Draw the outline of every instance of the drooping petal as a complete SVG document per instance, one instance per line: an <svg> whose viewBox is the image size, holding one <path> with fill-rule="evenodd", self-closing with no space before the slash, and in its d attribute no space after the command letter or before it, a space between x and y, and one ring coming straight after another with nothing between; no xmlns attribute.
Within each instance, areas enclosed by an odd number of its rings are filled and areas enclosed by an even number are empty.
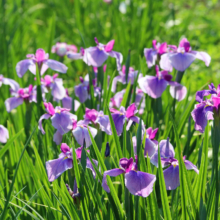
<svg viewBox="0 0 220 220"><path fill-rule="evenodd" d="M210 95L211 94L215 94L217 93L213 90L204 90L200 91L197 91L196 96L196 101L198 102L202 102L203 101L203 97L206 96Z"/></svg>
<svg viewBox="0 0 220 220"><path fill-rule="evenodd" d="M2 143L6 143L8 138L9 138L9 133L7 129L8 128L6 128L2 125L0 125L0 142Z"/></svg>
<svg viewBox="0 0 220 220"><path fill-rule="evenodd" d="M60 62L50 59L49 59L44 62L44 63L50 67L48 68L50 68L55 71L62 73L66 73L68 68L67 66Z"/></svg>
<svg viewBox="0 0 220 220"><path fill-rule="evenodd" d="M27 71L31 65L35 65L34 61L30 59L25 59L27 60L23 60L17 63L16 68L17 75L21 78Z"/></svg>
<svg viewBox="0 0 220 220"><path fill-rule="evenodd" d="M116 169L112 169L112 170L105 171L103 175L102 186L105 191L109 193L110 191L110 190L107 184L107 180L106 177L107 175L115 177L125 172L124 171L124 170L117 168Z"/></svg>
<svg viewBox="0 0 220 220"><path fill-rule="evenodd" d="M139 171L136 172L136 171L131 170L131 171L125 174L125 185L130 192L131 194L139 196L146 197L153 191L153 185L156 180L156 176L151 174L146 173Z"/></svg>
<svg viewBox="0 0 220 220"><path fill-rule="evenodd" d="M124 84L126 84L126 80L125 76L122 76L121 75L114 77L114 78L112 82L112 86L111 91L114 93L115 92L117 87L116 88L117 84L118 81Z"/></svg>
<svg viewBox="0 0 220 220"><path fill-rule="evenodd" d="M187 92L187 88L176 82L169 82L170 86L170 92L171 96L179 101L182 101L186 96Z"/></svg>
<svg viewBox="0 0 220 220"><path fill-rule="evenodd" d="M6 85L9 85L14 92L17 92L18 91L20 87L18 83L15 81L11 79L7 78L3 78L2 83Z"/></svg>
<svg viewBox="0 0 220 220"><path fill-rule="evenodd" d="M184 161L187 171L188 170L194 170L198 175L199 173L199 171L195 165L191 162L187 160Z"/></svg>
<svg viewBox="0 0 220 220"><path fill-rule="evenodd" d="M65 97L66 93L66 91L63 85L63 83L62 79L58 79L58 77L54 82L53 84L51 93L54 98L60 100L61 100Z"/></svg>
<svg viewBox="0 0 220 220"><path fill-rule="evenodd" d="M106 133L106 134L111 135L112 135L111 127L109 119L109 116L108 115L104 115L104 112L103 114L99 114L95 122L96 123L98 123L100 127L100 129Z"/></svg>
<svg viewBox="0 0 220 220"><path fill-rule="evenodd" d="M12 98L8 98L5 102L5 104L7 112L12 112L10 111L23 103L23 99L19 97L18 98L16 97L10 97Z"/></svg>
<svg viewBox="0 0 220 220"><path fill-rule="evenodd" d="M172 164L171 166L163 171L164 177L166 188L168 190L173 190L177 188L180 184L179 177L179 167L178 165L174 167Z"/></svg>
<svg viewBox="0 0 220 220"><path fill-rule="evenodd" d="M209 65L211 61L211 59L210 55L205 52L191 51L191 53L195 54L196 52L196 58L201 60L204 61L206 66L210 66Z"/></svg>
<svg viewBox="0 0 220 220"><path fill-rule="evenodd" d="M108 51L108 55L114 58L116 58L116 60L117 70L120 71L121 69L121 64L123 60L123 57L121 53L113 51L109 52Z"/></svg>
<svg viewBox="0 0 220 220"><path fill-rule="evenodd" d="M88 157L86 160L86 168L90 169L92 172L94 179L96 177L96 173L94 168L90 160L89 159ZM98 161L93 159L93 163L94 162L97 167L98 165Z"/></svg>
<svg viewBox="0 0 220 220"><path fill-rule="evenodd" d="M170 61L172 66L177 70L183 72L189 67L196 58L196 55L192 54L193 53L189 53L185 52L187 53L170 53L169 56Z"/></svg>
<svg viewBox="0 0 220 220"><path fill-rule="evenodd" d="M163 79L158 79L158 77L150 76L146 76L138 80L139 85L143 92L147 93L147 94L153 98L156 98L161 97L162 94L165 90L167 86L167 81Z"/></svg>
<svg viewBox="0 0 220 220"><path fill-rule="evenodd" d="M149 68L150 68L155 65L157 58L157 51L151 48L145 48L144 51L144 53L148 67Z"/></svg>
<svg viewBox="0 0 220 220"><path fill-rule="evenodd" d="M75 94L79 99L81 103L84 103L89 97L88 89L87 86L82 85L84 84L78 84L80 85L75 86Z"/></svg>
<svg viewBox="0 0 220 220"><path fill-rule="evenodd" d="M74 60L83 59L83 55L81 53L67 52L67 54L66 54L68 58Z"/></svg>
<svg viewBox="0 0 220 220"><path fill-rule="evenodd" d="M167 52L165 55L164 53L161 57L160 63L158 64L160 64L160 68L167 71L172 72L173 67L172 66L169 58L169 54Z"/></svg>
<svg viewBox="0 0 220 220"><path fill-rule="evenodd" d="M50 160L46 162L46 167L48 178L49 181L51 182L58 178L61 174L67 170L72 168L73 164L73 163L72 159L67 158L63 157L53 160Z"/></svg>
<svg viewBox="0 0 220 220"><path fill-rule="evenodd" d="M146 138L145 143L144 155L146 156L149 155L147 156L152 157L156 151L157 145L152 141L148 138Z"/></svg>
<svg viewBox="0 0 220 220"><path fill-rule="evenodd" d="M38 129L40 129L43 135L44 133L45 135L45 132L42 125L42 121L45 119L49 119L51 116L52 115L45 113L47 114L43 114L40 118L38 124Z"/></svg>
<svg viewBox="0 0 220 220"><path fill-rule="evenodd" d="M70 97L64 97L62 100L62 104L64 108L72 109L72 98ZM75 105L74 106L75 108Z"/></svg>
<svg viewBox="0 0 220 220"><path fill-rule="evenodd" d="M64 136L60 134L58 130L54 133L53 137L53 141L58 145L62 142L62 137Z"/></svg>
<svg viewBox="0 0 220 220"><path fill-rule="evenodd" d="M121 134L123 131L123 126L125 122L126 118L125 116L120 114L114 113L112 115L113 121L115 125L116 130L118 135L122 135Z"/></svg>

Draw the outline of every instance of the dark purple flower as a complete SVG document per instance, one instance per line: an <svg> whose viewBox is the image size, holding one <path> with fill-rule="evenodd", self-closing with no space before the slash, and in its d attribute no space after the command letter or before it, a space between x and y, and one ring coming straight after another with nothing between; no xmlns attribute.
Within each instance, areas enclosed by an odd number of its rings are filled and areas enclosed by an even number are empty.
<svg viewBox="0 0 220 220"><path fill-rule="evenodd" d="M175 154L175 153L174 149L172 145L169 141L169 137L167 140L164 140L160 141L159 146L162 167L166 167L169 166L168 168L163 171L166 187L167 190L173 190L177 188L180 184L179 179L179 164L178 160L174 158ZM185 160L185 156L184 155L183 159L187 170L193 170L197 173L199 173L199 171L196 166L189 161L187 160ZM153 156L151 158L151 163L158 167L158 148L157 150Z"/></svg>
<svg viewBox="0 0 220 220"><path fill-rule="evenodd" d="M41 75L49 68L50 68L55 71L62 73L66 73L66 72L68 68L63 64L57 61L51 59L47 59L49 58L49 54L47 53L42 49L37 49L36 54L29 54L26 56L30 59L23 60L17 63L16 68L17 75L20 77L24 77L23 76L27 71L28 70L34 74L35 76L36 74L36 65L37 63L38 67L40 70Z"/></svg>
<svg viewBox="0 0 220 220"><path fill-rule="evenodd" d="M52 46L51 52L54 53L55 53L60 56L62 57L66 55L66 53L70 51L70 52L77 53L77 47L74 45L69 45L65 43L61 43L57 42L56 45Z"/></svg>
<svg viewBox="0 0 220 220"><path fill-rule="evenodd" d="M152 42L153 48L145 48L144 50L144 54L147 62L148 68L151 68L154 64L155 66L156 61L158 57L158 55L161 55L167 52L167 43L165 42L161 44L156 42L158 41L154 40Z"/></svg>
<svg viewBox="0 0 220 220"><path fill-rule="evenodd" d="M60 154L58 159L46 161L46 167L48 178L49 181L51 182L58 178L61 174L67 170L72 168L73 167L73 163L72 148L70 149L68 145L64 143L61 144L61 149L62 153ZM91 170L94 177L95 179L96 174L94 169L92 165L90 160L87 157L86 162L86 167L90 169ZM81 159L82 147L80 147L75 150L77 158L80 162ZM93 161L97 167L98 164L99 163L95 160L93 160Z"/></svg>
<svg viewBox="0 0 220 220"><path fill-rule="evenodd" d="M173 76L169 74L168 71L162 70L164 71L159 71L159 67L157 65L156 68L156 76L153 76L147 75L144 77L138 80L139 85L143 92L146 93L153 98L156 98L161 97L162 94L165 90L168 85L170 85L170 93L172 97L177 99L179 101L183 100L185 98L187 91L186 87L176 82L171 81L172 77Z"/></svg>
<svg viewBox="0 0 220 220"><path fill-rule="evenodd" d="M178 49L176 46L172 45L169 46L169 52L161 56L160 64L161 68L168 71L172 71L173 66L176 70L183 72L189 67L196 58L201 60L204 61L206 66L209 66L211 59L211 57L205 52L200 52L191 50L191 48L190 44L186 38L183 38L180 42Z"/></svg>
<svg viewBox="0 0 220 220"><path fill-rule="evenodd" d="M7 129L8 128L6 128L2 125L0 125L0 143L6 143L8 138L9 138L9 133Z"/></svg>
<svg viewBox="0 0 220 220"><path fill-rule="evenodd" d="M7 112L12 112L10 111L23 103L23 102L27 102L29 103L33 102L37 102L36 97L36 86L29 85L29 87L25 88L14 88L17 90L10 90L12 96L14 96L15 97L8 98L5 102L5 104Z"/></svg>
<svg viewBox="0 0 220 220"><path fill-rule="evenodd" d="M133 163L133 158L128 159L126 158L122 158L121 160L120 158L119 167L121 168L116 168L111 170L105 171L103 175L102 186L105 191L109 193L111 191L110 190L107 184L107 180L106 177L107 175L115 177L121 174L125 174L125 184L126 188L130 191L131 194L139 196L146 197L153 191L153 185L156 180L156 176L151 174L139 171L137 171L137 165L134 161Z"/></svg>
<svg viewBox="0 0 220 220"><path fill-rule="evenodd" d="M110 155L110 146L108 141L106 144L105 157L111 156Z"/></svg>

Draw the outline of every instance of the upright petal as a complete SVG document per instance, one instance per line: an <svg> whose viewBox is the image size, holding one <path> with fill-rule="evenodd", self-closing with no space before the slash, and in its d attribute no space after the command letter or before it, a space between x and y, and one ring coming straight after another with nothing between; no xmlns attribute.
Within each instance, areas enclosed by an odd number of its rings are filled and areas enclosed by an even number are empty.
<svg viewBox="0 0 220 220"><path fill-rule="evenodd" d="M169 58L169 54L167 52L165 55L164 53L161 57L160 63L158 64L160 64L160 68L167 71L172 72L173 67L172 66Z"/></svg>
<svg viewBox="0 0 220 220"><path fill-rule="evenodd" d="M62 73L66 73L68 68L67 66L60 62L50 59L49 59L44 62L44 63L50 67L48 68L50 68L55 71Z"/></svg>
<svg viewBox="0 0 220 220"><path fill-rule="evenodd" d="M61 150L63 153L67 153L69 150L70 152L70 149L69 147L66 143L62 143L61 146Z"/></svg>
<svg viewBox="0 0 220 220"><path fill-rule="evenodd" d="M152 141L148 138L146 138L145 143L144 155L146 156L149 155L147 156L152 157L156 151L157 145Z"/></svg>
<svg viewBox="0 0 220 220"><path fill-rule="evenodd" d="M133 116L135 116L133 115L137 113L137 109L135 105L135 103L133 103L127 108L126 113L126 117L129 118Z"/></svg>
<svg viewBox="0 0 220 220"><path fill-rule="evenodd" d="M175 153L174 149L172 145L169 141L169 139L165 140L161 140L159 144L160 149L160 153L161 157L168 158L174 158L175 154Z"/></svg>
<svg viewBox="0 0 220 220"><path fill-rule="evenodd" d="M2 143L6 143L8 138L9 138L9 133L7 129L8 128L6 128L2 125L0 125L0 142Z"/></svg>
<svg viewBox="0 0 220 220"><path fill-rule="evenodd" d="M25 59L27 60L23 60L17 63L16 68L17 75L21 78L26 73L29 68L30 65L35 65L33 60L29 59Z"/></svg>
<svg viewBox="0 0 220 220"><path fill-rule="evenodd" d="M148 67L149 68L150 68L155 65L157 58L157 51L151 48L145 48L144 51L144 56L145 56Z"/></svg>
<svg viewBox="0 0 220 220"><path fill-rule="evenodd" d="M110 191L109 186L108 188L106 177L107 175L115 177L125 172L121 169L117 168L115 169L109 170L104 172L103 176L102 185L103 189L107 192L109 193Z"/></svg>
<svg viewBox="0 0 220 220"><path fill-rule="evenodd" d="M163 171L164 177L166 188L168 190L173 190L177 188L180 184L179 177L179 167L178 165L174 167L172 164L171 166Z"/></svg>
<svg viewBox="0 0 220 220"><path fill-rule="evenodd" d="M45 135L45 132L42 125L42 121L45 119L49 119L51 116L52 115L45 113L47 114L43 114L40 118L38 124L38 129L40 129L43 135L44 133Z"/></svg>
<svg viewBox="0 0 220 220"><path fill-rule="evenodd" d="M156 176L151 174L146 173L139 171L136 172L136 171L131 170L131 171L125 174L125 185L130 192L131 194L139 196L146 197L153 191L153 185L156 180Z"/></svg>
<svg viewBox="0 0 220 220"><path fill-rule="evenodd" d="M23 103L23 99L19 97L10 97L12 98L8 98L5 102L5 104L7 112L11 112L11 110L12 110Z"/></svg>
<svg viewBox="0 0 220 220"><path fill-rule="evenodd" d="M200 91L197 91L196 96L196 101L198 102L202 102L203 101L203 97L206 96L210 95L211 94L215 94L217 93L213 90L204 90Z"/></svg>
<svg viewBox="0 0 220 220"><path fill-rule="evenodd" d="M115 40L112 40L108 42L105 47L105 51L108 52L112 51L112 50L114 46Z"/></svg>

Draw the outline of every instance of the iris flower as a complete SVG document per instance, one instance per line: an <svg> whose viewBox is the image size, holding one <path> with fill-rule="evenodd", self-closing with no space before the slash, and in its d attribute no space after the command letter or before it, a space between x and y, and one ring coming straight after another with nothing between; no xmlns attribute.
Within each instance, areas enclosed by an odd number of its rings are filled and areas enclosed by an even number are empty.
<svg viewBox="0 0 220 220"><path fill-rule="evenodd" d="M74 45L69 45L65 43L63 43L57 42L56 45L52 46L51 52L54 53L55 53L61 57L65 56L67 52L72 51L70 52L77 53L77 47Z"/></svg>
<svg viewBox="0 0 220 220"><path fill-rule="evenodd" d="M7 129L8 128L6 128L2 125L0 125L0 143L6 143L8 138L9 138L9 133Z"/></svg>

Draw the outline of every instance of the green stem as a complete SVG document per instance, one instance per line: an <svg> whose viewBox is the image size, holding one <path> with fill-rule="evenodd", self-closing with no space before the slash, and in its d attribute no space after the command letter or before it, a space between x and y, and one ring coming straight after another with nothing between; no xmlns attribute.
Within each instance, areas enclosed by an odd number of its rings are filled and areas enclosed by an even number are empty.
<svg viewBox="0 0 220 220"><path fill-rule="evenodd" d="M176 77L175 81L179 83L181 82L184 72L182 72L178 71Z"/></svg>

